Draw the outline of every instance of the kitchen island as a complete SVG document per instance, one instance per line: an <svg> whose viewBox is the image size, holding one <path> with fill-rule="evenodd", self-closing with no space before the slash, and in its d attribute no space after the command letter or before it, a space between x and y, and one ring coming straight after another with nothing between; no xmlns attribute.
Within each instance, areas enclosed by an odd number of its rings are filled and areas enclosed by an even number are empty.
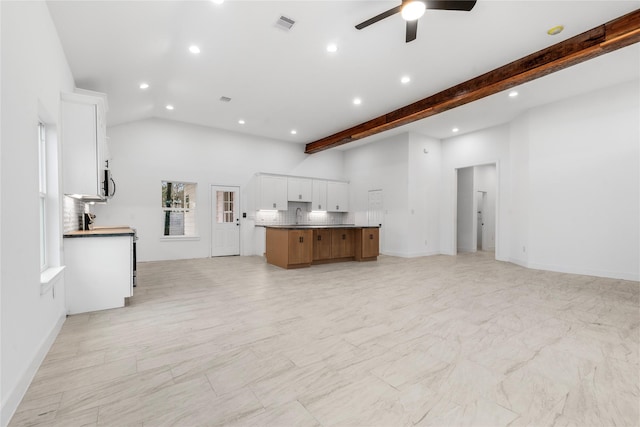
<svg viewBox="0 0 640 427"><path fill-rule="evenodd" d="M379 226L358 226L346 224L348 225L282 225L266 226L266 259L268 263L287 269L294 268L308 267L315 264L350 261L376 261L379 254Z"/></svg>

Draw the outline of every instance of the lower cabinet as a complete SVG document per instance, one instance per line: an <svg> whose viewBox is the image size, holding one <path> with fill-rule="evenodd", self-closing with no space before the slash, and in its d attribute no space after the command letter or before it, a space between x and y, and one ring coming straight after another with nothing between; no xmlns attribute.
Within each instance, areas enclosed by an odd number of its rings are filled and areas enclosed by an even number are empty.
<svg viewBox="0 0 640 427"><path fill-rule="evenodd" d="M331 229L332 236L331 253L331 258L337 259L342 258L354 257L355 253L354 242L354 229Z"/></svg>
<svg viewBox="0 0 640 427"><path fill-rule="evenodd" d="M313 245L312 241L313 233L311 229L302 230L296 229L281 229L267 228L266 233L266 257L268 263L284 268L290 268L307 267L312 263Z"/></svg>
<svg viewBox="0 0 640 427"><path fill-rule="evenodd" d="M133 271L132 260L133 237L129 235L121 236L64 238L66 304L68 314L74 314L121 307L125 307L125 298L133 296Z"/></svg>
<svg viewBox="0 0 640 427"><path fill-rule="evenodd" d="M331 259L332 255L332 230L328 229L313 229L313 261L320 261L327 260Z"/></svg>
<svg viewBox="0 0 640 427"><path fill-rule="evenodd" d="M358 261L363 261L376 260L379 253L379 228L364 228L356 230L355 249L355 259Z"/></svg>
<svg viewBox="0 0 640 427"><path fill-rule="evenodd" d="M278 228L266 227L266 258L268 263L284 268L308 267L312 264L318 264L343 261L375 261L379 253L379 229L374 227L308 228Z"/></svg>

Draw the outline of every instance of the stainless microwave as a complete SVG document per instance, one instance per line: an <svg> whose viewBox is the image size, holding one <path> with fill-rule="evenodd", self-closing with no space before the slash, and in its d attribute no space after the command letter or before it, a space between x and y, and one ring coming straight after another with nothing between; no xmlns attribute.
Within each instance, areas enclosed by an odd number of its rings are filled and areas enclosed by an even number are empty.
<svg viewBox="0 0 640 427"><path fill-rule="evenodd" d="M112 177L110 169L105 169L104 171L102 185L102 196L108 199L113 197L116 192L116 184Z"/></svg>

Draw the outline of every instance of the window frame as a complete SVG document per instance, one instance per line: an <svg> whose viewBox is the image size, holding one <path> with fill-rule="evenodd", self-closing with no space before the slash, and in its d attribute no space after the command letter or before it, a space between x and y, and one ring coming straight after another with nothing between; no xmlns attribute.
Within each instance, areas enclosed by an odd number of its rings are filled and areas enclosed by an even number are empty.
<svg viewBox="0 0 640 427"><path fill-rule="evenodd" d="M197 218L196 214L197 210L197 188L198 186L196 182L180 180L161 180L161 197L162 223L161 240L190 240L199 239L197 228ZM183 213L183 234L165 234L167 231L167 213L174 212ZM165 193L165 186L169 183L182 186L182 197L175 200L180 206L166 206ZM192 232L188 234L186 229L188 221L192 226ZM185 194L185 189L192 185L193 191ZM186 217L190 214L190 218Z"/></svg>
<svg viewBox="0 0 640 427"><path fill-rule="evenodd" d="M47 191L47 161L46 138L46 125L42 120L38 120L37 131L38 129L38 167L39 179L38 183L39 201L40 231L40 235L39 239L40 245L40 269L41 273L48 269L49 263L48 239L47 238L48 228L47 224L48 220Z"/></svg>

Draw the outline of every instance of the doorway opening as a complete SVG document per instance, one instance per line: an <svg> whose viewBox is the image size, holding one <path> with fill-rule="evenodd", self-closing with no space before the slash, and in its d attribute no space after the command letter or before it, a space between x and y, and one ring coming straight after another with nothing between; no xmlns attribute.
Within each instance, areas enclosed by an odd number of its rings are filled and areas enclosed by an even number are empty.
<svg viewBox="0 0 640 427"><path fill-rule="evenodd" d="M212 222L211 235L211 257L240 255L240 234L239 205L240 201L239 194L239 187L235 186L217 186L211 185L211 202Z"/></svg>
<svg viewBox="0 0 640 427"><path fill-rule="evenodd" d="M497 208L497 172L496 163L480 165L457 169L456 219L454 223L456 227L456 253L484 251L495 252L496 248Z"/></svg>

